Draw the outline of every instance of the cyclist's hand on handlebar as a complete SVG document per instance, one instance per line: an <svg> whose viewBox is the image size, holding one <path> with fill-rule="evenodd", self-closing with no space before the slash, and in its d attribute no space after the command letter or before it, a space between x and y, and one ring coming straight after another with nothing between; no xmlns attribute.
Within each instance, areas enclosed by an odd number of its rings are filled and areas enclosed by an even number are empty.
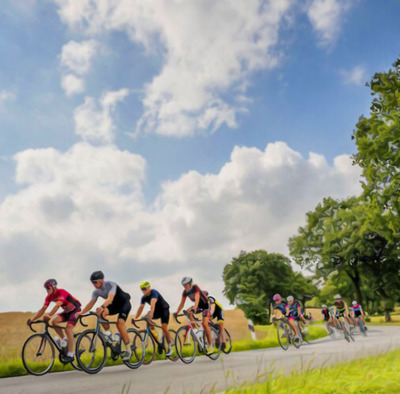
<svg viewBox="0 0 400 394"><path fill-rule="evenodd" d="M29 327L32 322L32 320L30 319L27 320L27 324Z"/></svg>
<svg viewBox="0 0 400 394"><path fill-rule="evenodd" d="M50 322L48 321L52 318L46 315L43 317L43 320L46 322Z"/></svg>
<svg viewBox="0 0 400 394"><path fill-rule="evenodd" d="M96 309L96 314L100 316L101 316L102 312L103 314L104 308L100 307L99 307Z"/></svg>

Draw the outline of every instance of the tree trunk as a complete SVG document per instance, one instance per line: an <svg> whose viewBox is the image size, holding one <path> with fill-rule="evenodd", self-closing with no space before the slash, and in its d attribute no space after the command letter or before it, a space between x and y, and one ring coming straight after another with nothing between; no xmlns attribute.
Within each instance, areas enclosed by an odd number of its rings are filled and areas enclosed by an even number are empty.
<svg viewBox="0 0 400 394"><path fill-rule="evenodd" d="M360 305L363 305L363 299L361 289L361 280L358 269L356 268L354 268L354 275L351 275L348 271L347 273L349 277L352 281L354 286L357 297L357 300Z"/></svg>

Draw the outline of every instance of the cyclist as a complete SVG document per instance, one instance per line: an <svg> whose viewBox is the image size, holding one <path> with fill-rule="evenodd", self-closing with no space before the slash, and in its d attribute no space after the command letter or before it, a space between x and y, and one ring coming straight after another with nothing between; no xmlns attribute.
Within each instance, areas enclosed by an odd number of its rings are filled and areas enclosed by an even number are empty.
<svg viewBox="0 0 400 394"><path fill-rule="evenodd" d="M211 331L209 327L209 320L211 316L210 311L210 303L207 296L206 292L200 290L199 286L193 283L193 279L190 277L184 277L181 282L181 283L184 288L182 295L181 301L176 312L177 315L183 308L186 301L187 297L194 302L194 306L188 309L195 313L202 312L202 323L206 336L208 342L206 346L209 353L213 351L211 348Z"/></svg>
<svg viewBox="0 0 400 394"><path fill-rule="evenodd" d="M274 319L279 319L283 316L281 315L288 317L288 321L291 328L296 337L296 339L299 339L299 334L296 326L294 323L294 318L290 318L290 310L288 305L283 301L281 296L279 295L281 294L275 294L273 297L274 304L273 305L274 315Z"/></svg>
<svg viewBox="0 0 400 394"><path fill-rule="evenodd" d="M337 312L337 310L336 306L332 305L334 306L332 306L328 308L331 319L331 324L336 328L338 328L338 320L337 320L339 316Z"/></svg>
<svg viewBox="0 0 400 394"><path fill-rule="evenodd" d="M209 302L210 300L211 310L211 317L212 319L216 319L220 329L221 341L222 345L222 349L223 351L226 345L227 338L225 338L224 321L223 307L222 306L213 296L208 296Z"/></svg>
<svg viewBox="0 0 400 394"><path fill-rule="evenodd" d="M347 304L338 293L334 298L334 304L336 308L337 317L339 318L339 317L343 316L349 325L352 325L352 323L348 315L349 315L348 307Z"/></svg>
<svg viewBox="0 0 400 394"><path fill-rule="evenodd" d="M129 338L126 329L126 324L125 324L131 310L130 295L126 293L114 282L104 280L104 275L102 271L95 271L90 275L90 280L95 288L92 294L92 298L79 315L82 315L90 311L97 301L98 297L105 299L105 302L98 308L96 310L97 315L105 319L110 315L118 314L117 328L126 346L126 350L122 358L124 361L128 361L131 356L131 349L129 345ZM109 323L101 323L106 330L109 330ZM111 332L106 331L106 335L110 337L112 335Z"/></svg>
<svg viewBox="0 0 400 394"><path fill-rule="evenodd" d="M167 340L168 345L168 349L165 356L171 356L173 351L171 338L168 329L168 325L170 317L169 305L158 291L154 289L151 289L149 281L143 281L140 285L143 295L141 299L141 303L137 311L135 319L138 319L142 312L146 303L150 304L150 312L148 313L148 317L150 320L155 319L161 319L161 326L164 334Z"/></svg>
<svg viewBox="0 0 400 394"><path fill-rule="evenodd" d="M324 304L322 307L321 314L325 323L327 331L329 332L329 326L332 326L332 319L331 310Z"/></svg>
<svg viewBox="0 0 400 394"><path fill-rule="evenodd" d="M364 312L361 305L356 302L358 301L354 300L352 303L352 313L353 313L358 325L358 319L356 319L360 316L364 325L365 329L367 329L364 317Z"/></svg>
<svg viewBox="0 0 400 394"><path fill-rule="evenodd" d="M306 324L306 321L303 315L301 305L299 301L294 299L294 297L290 295L287 298L289 310L289 317L291 317L295 319L296 320L300 320L303 322L304 326L304 331L308 333L308 328Z"/></svg>
<svg viewBox="0 0 400 394"><path fill-rule="evenodd" d="M57 288L57 281L54 279L49 279L44 282L44 287L47 291L47 295L45 299L44 304L40 310L30 319L27 322L28 325L41 317L45 312L51 302L55 302L56 304L52 310L42 319L48 322L61 306L64 311L56 316L52 321L52 325L56 325L61 322L67 322L67 325L65 329L65 333L67 340L67 355L64 360L71 363L74 359L74 339L72 331L77 321L77 317L80 311L81 303L68 292L66 290ZM61 344L65 343L65 337L62 328L54 327L54 329L63 341Z"/></svg>

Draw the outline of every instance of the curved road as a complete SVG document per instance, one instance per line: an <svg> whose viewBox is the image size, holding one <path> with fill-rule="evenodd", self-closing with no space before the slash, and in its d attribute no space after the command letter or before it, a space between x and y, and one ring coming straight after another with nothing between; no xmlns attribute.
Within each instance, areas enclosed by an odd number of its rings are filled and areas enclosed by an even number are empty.
<svg viewBox="0 0 400 394"><path fill-rule="evenodd" d="M219 360L214 362L205 357L198 358L191 365L185 365L180 362L174 363L167 361L155 362L149 366L143 366L136 370L131 370L124 366L107 367L97 375L90 375L76 371L47 374L42 377L26 376L0 379L0 393L79 393L83 392L96 394L103 393L191 393L208 392L213 388L217 391L222 391L231 386L239 385L245 381L252 382L259 376L274 370L282 370L290 373L294 368L303 369L325 365L329 365L360 357L387 352L400 347L400 327L392 326L371 326L366 337L355 335L355 342L349 343L340 336L335 340L324 338L303 346L298 350L292 347L286 352L279 348L266 349L233 353L222 356Z"/></svg>

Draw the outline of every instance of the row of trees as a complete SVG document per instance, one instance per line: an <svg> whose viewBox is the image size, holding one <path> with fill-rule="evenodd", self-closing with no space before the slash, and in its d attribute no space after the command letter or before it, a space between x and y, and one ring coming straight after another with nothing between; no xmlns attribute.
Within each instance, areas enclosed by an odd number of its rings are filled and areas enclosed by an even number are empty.
<svg viewBox="0 0 400 394"><path fill-rule="evenodd" d="M268 306L274 293L291 294L304 300L308 296L317 296L319 301L326 302L337 292L356 299L372 312L384 311L388 322L395 303L400 297L400 168L400 57L388 72L375 74L369 84L373 98L369 117L361 116L352 135L358 151L353 157L354 163L362 168L363 180L363 195L338 201L331 198L324 199L312 212L308 212L306 224L298 229L298 233L289 239L290 256L302 269L311 271L313 276L308 278L292 270L289 258L278 254L270 254L264 251L243 252L225 267L223 276L225 283L225 293L228 299L243 309L248 317L259 323L266 323L269 319Z"/></svg>

